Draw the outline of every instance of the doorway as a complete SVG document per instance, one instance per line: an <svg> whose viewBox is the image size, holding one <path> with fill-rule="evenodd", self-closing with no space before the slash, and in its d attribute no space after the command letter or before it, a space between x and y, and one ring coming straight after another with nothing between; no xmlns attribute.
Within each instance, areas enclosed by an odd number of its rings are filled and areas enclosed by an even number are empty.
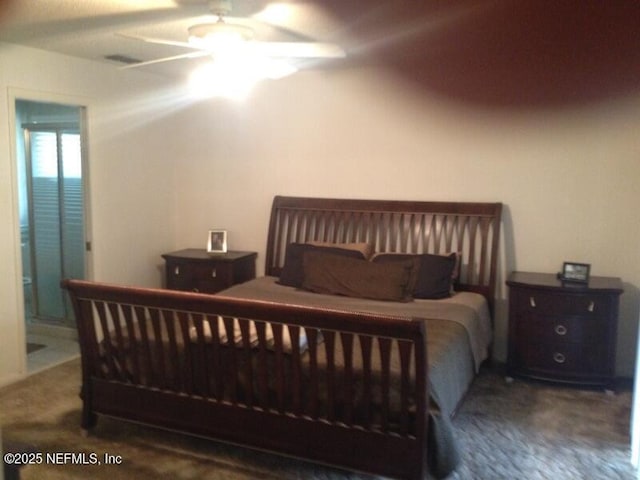
<svg viewBox="0 0 640 480"><path fill-rule="evenodd" d="M86 163L84 159L84 107L17 99L15 104L16 118L16 141L18 165L19 205L25 317L27 336L27 351L34 351L34 342L30 341L29 334L44 335L72 338L75 333L75 322L72 309L59 283L64 278L85 278L87 247L85 229Z"/></svg>

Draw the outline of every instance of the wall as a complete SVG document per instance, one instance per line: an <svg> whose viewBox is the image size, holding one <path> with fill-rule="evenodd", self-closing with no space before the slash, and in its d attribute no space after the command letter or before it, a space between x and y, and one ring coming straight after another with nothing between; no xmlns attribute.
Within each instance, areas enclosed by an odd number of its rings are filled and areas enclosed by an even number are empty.
<svg viewBox="0 0 640 480"><path fill-rule="evenodd" d="M510 270L558 272L564 260L592 263L592 275L621 276L627 289L622 299L619 330L618 375L632 376L639 303L640 267L640 227L634 207L640 200L636 186L640 176L638 125L640 121L640 95L561 108L517 109L491 109L455 102L424 90L417 90L381 68L363 67L325 72L305 72L276 83L262 84L244 104L212 99L178 115L177 122L191 125L179 148L183 155L176 180L183 188L175 199L182 214L177 221L177 245L203 247L207 228L228 228L231 248L257 250L262 270L270 200L276 194L334 197L482 201L502 201L505 205L500 281L502 285L496 325L496 358L506 358L506 290L503 283Z"/></svg>
<svg viewBox="0 0 640 480"><path fill-rule="evenodd" d="M90 207L89 238L93 240L93 252L89 257L90 274L97 280L153 286L160 285L161 275L158 266L161 253L173 248L173 191L171 175L166 173L175 160L171 153L172 123L166 121L166 115L172 111L171 106L157 102L171 87L157 78L137 72L124 74L113 67L22 47L0 43L0 177L0 218L4 227L0 230L0 256L4 272L0 279L0 386L25 374L25 350L18 216L17 172L14 155L12 113L15 98L87 106Z"/></svg>
<svg viewBox="0 0 640 480"><path fill-rule="evenodd" d="M262 271L269 206L274 194L439 200L501 201L505 204L500 283L512 269L556 272L564 259L592 263L593 274L621 276L625 283L619 332L618 374L633 376L640 282L640 224L634 211L640 196L634 189L640 175L638 125L640 118L640 96L631 94L562 108L491 109L457 101L407 83L384 69L364 66L326 71L304 72L278 82L261 84L244 104L213 100L187 106L178 87L139 72L120 72L110 66L8 45L0 45L0 111L9 112L11 96L88 105L92 258L94 279L140 285L161 285L161 253L177 248L203 246L208 228L228 228L232 248L257 250ZM7 272L0 280L0 385L24 374L21 308L18 222L9 118L4 112L0 116L0 219L11 228L0 229L0 256ZM496 357L505 357L506 293L503 285L496 323Z"/></svg>

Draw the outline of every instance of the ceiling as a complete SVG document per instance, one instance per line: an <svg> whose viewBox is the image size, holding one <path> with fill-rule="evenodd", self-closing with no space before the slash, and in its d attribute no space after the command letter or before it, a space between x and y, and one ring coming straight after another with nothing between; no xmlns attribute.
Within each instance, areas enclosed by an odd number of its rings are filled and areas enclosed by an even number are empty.
<svg viewBox="0 0 640 480"><path fill-rule="evenodd" d="M586 103L640 93L640 2L629 0L586 2L578 0L274 0L233 0L233 16L249 16L261 39L286 41L309 40L337 43L346 51L347 57L305 67L340 68L366 62L386 69L411 84L415 90L483 107L544 108ZM184 53L181 47L149 44L115 35L121 33L186 41L188 25L209 19L207 0L0 0L0 40L104 62L107 55L121 55L144 61ZM189 59L141 67L146 71L169 75L184 75L195 60ZM286 5L286 16L260 23L266 7L277 3Z"/></svg>
<svg viewBox="0 0 640 480"><path fill-rule="evenodd" d="M121 36L117 34L151 37L174 41L187 42L187 27L197 23L213 22L218 18L209 11L208 0L0 0L0 5L4 4L4 9L0 18L0 41L24 45L97 61L104 61L119 65L123 65L106 57L118 56L144 61L184 54L191 50L177 46L152 44ZM274 2L263 0L234 0L230 17L239 18L254 30L258 39L269 41L333 41L338 27L327 12L313 2L306 1L288 2L277 2L287 8L273 9ZM184 59L175 61L140 67L146 71L169 75L181 75L189 70L188 65L200 60Z"/></svg>

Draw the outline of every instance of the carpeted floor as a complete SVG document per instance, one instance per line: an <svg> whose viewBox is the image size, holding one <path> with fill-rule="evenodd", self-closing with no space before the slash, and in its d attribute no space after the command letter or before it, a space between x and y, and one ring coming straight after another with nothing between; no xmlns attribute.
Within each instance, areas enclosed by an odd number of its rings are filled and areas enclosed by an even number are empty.
<svg viewBox="0 0 640 480"><path fill-rule="evenodd" d="M43 464L24 467L21 472L22 479L159 479L196 479L239 480L259 479L365 480L373 477L351 473L272 455L105 418L101 418L95 431L87 439L81 436L79 427L80 401L78 397L80 382L79 360L74 360L0 390L0 418L6 451L26 450L37 452L95 453L101 461L106 454L122 458L122 464L102 465ZM501 375L487 370L481 373L453 423L462 452L462 462L450 480L583 480L631 480L637 478L629 462L629 425L631 392L625 391L613 396L595 391L587 391L519 381L507 385Z"/></svg>

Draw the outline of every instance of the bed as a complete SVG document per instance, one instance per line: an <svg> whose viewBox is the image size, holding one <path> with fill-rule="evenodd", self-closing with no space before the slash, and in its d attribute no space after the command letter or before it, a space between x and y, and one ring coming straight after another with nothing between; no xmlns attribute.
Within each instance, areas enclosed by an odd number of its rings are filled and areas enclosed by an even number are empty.
<svg viewBox="0 0 640 480"><path fill-rule="evenodd" d="M111 285L65 279L77 320L83 365L83 400L82 429L91 430L100 415L108 415L355 470L399 478L445 477L456 465L457 453L449 422L482 363L490 356L501 211L501 203L420 202L287 197L277 196L272 203L265 258L265 275L214 295ZM424 283L424 268L436 265L447 265L436 282Z"/></svg>

